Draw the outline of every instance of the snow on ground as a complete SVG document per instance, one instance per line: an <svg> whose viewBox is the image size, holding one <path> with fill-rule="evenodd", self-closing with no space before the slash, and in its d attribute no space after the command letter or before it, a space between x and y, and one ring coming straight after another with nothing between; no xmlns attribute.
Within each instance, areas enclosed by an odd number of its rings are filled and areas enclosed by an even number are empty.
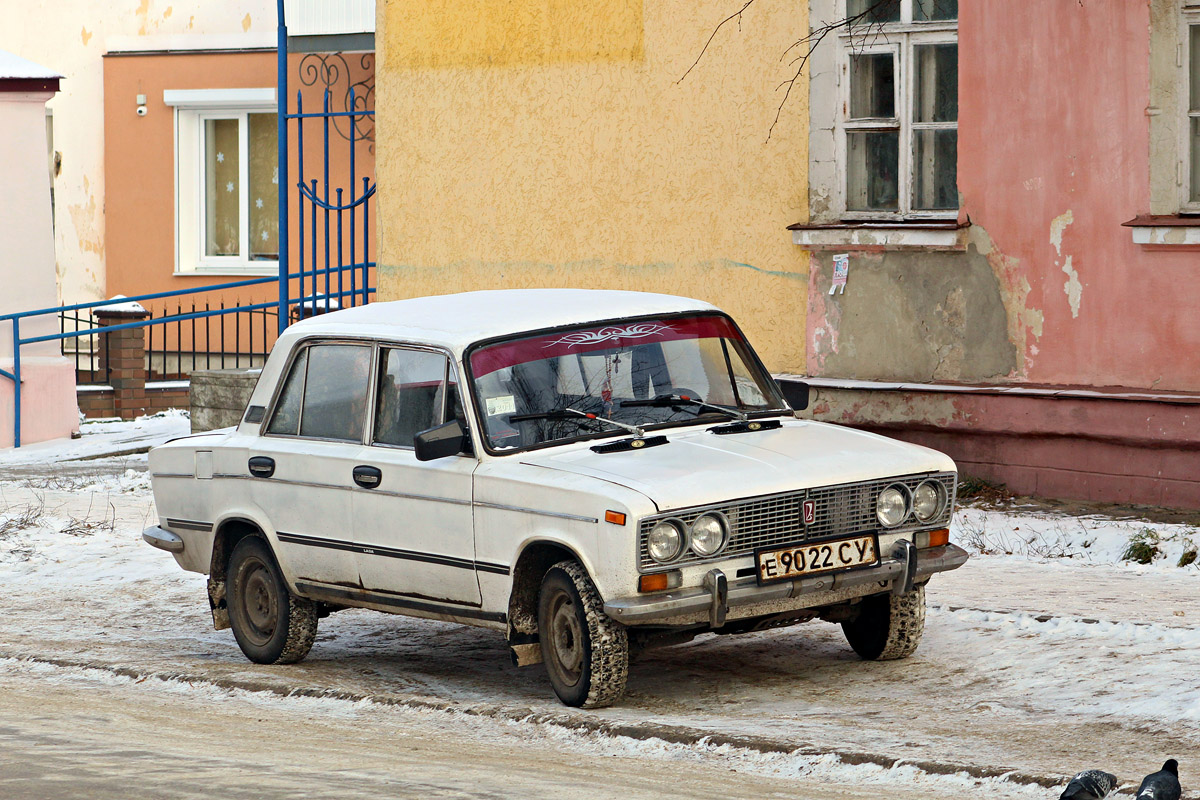
<svg viewBox="0 0 1200 800"><path fill-rule="evenodd" d="M170 410L131 421L115 419L84 420L80 425L80 438L46 441L0 450L0 469L7 467L56 464L76 460L101 458L147 448L190 433L189 413L181 410Z"/></svg>
<svg viewBox="0 0 1200 800"><path fill-rule="evenodd" d="M1158 763L1200 748L1200 687L1193 678L1200 655L1200 564L1178 565L1200 541L1195 526L1011 508L966 507L957 513L951 537L975 554L966 567L931 582L926 640L914 658L891 664L861 664L848 654L837 627L818 624L739 637L703 637L692 644L650 653L633 669L627 702L602 714L617 723L658 723L747 736L839 742L852 750L984 765L1014 764L1040 775L1106 765L1130 778L1146 756ZM55 479L55 466L85 453L109 453L186 432L187 418L170 414L131 423L99 423L80 440L44 444L37 453L0 453L0 465L46 466L47 478L0 481L0 577L12 609L0 623L0 641L27 648L36 644L115 663L133 653L146 668L279 680L280 672L241 661L228 631L214 632L208 623L202 576L181 571L169 556L142 543L139 532L156 519L146 473L117 465L92 473ZM510 670L502 640L489 633L433 622L349 611L325 619L311 660L282 674L307 685L323 685L366 695L407 690L421 696L558 711L538 670ZM984 785L966 775L935 776L910 766L850 765L829 754L767 753L715 745L684 745L574 732L553 726L471 717L470 736L513 733L568 751L679 761L719 759L733 769L780 777L803 776L843 782L930 787L931 795L983 789L996 797L1050 796L1004 780ZM210 693L215 701L279 703L284 700L200 684L181 684L163 690ZM312 714L366 714L360 702L290 698ZM118 680L112 673L44 668L38 679ZM1125 560L1131 539L1151 546L1147 565ZM904 677L911 681L903 694L886 687ZM1117 763L1089 763L1093 749ZM72 611L39 615L39 606ZM392 708L391 714L436 713Z"/></svg>
<svg viewBox="0 0 1200 800"><path fill-rule="evenodd" d="M1145 520L1121 519L1092 515L1077 516L1021 508L1005 509L968 507L957 510L952 528L952 539L973 553L994 556L1012 556L1046 562L1065 559L1086 563L1119 564L1134 571L1150 573L1185 569L1193 575L1200 575L1200 560L1196 557L1200 546L1200 531L1193 525L1156 523ZM1126 559L1132 541L1136 552L1149 563L1143 564Z"/></svg>

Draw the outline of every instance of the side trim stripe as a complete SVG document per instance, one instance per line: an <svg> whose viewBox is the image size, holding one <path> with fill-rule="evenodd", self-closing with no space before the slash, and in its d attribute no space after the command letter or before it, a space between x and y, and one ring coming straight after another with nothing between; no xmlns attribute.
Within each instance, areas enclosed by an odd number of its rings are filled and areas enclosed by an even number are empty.
<svg viewBox="0 0 1200 800"><path fill-rule="evenodd" d="M367 591L352 591L305 583L297 583L297 589L311 597L328 597L347 600L366 602L393 607L418 610L461 618L493 621L502 623L508 620L504 612L487 612L479 609L438 604L379 594Z"/></svg>
<svg viewBox="0 0 1200 800"><path fill-rule="evenodd" d="M368 492L374 495L389 496L407 499L493 509L598 524L599 520L595 517L543 510L525 507L494 503L394 492L382 489L367 489L356 486L319 483L275 478L256 478L246 474L214 473L213 479L222 479L253 480L308 487L363 492ZM163 477L195 477L191 475L174 475L164 474Z"/></svg>
<svg viewBox="0 0 1200 800"><path fill-rule="evenodd" d="M472 504L476 507L495 509L571 520L598 524L599 520L595 517L591 517L566 513L546 511L516 506L494 503L476 501Z"/></svg>
<svg viewBox="0 0 1200 800"><path fill-rule="evenodd" d="M367 546L341 540L335 540L282 532L276 532L280 541L293 544L312 546L415 561L465 569L470 569L502 575L507 575L511 572L509 566L485 562L478 562L467 559L379 546Z"/></svg>
<svg viewBox="0 0 1200 800"><path fill-rule="evenodd" d="M166 523L168 528L175 528L207 532L213 530L213 524L209 522L187 520L167 518Z"/></svg>

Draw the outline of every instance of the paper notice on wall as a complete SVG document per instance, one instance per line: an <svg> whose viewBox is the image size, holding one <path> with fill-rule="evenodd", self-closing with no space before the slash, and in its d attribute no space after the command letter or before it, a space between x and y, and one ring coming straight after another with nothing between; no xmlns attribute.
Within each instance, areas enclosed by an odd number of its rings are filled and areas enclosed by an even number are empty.
<svg viewBox="0 0 1200 800"><path fill-rule="evenodd" d="M829 292L830 296L836 293L844 294L844 290L847 282L848 274L848 264L849 254L839 254L833 256L834 271L831 286Z"/></svg>

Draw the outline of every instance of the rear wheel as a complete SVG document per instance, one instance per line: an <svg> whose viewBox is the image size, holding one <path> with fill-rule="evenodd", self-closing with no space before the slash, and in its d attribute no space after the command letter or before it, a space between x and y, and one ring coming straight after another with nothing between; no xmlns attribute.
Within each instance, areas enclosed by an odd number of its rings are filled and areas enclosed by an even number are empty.
<svg viewBox="0 0 1200 800"><path fill-rule="evenodd" d="M317 627L317 611L315 602L290 593L268 544L260 536L246 536L236 544L230 558L227 575L228 607L231 626L237 643L248 659L257 663L268 664L299 662L307 655L315 639Z"/></svg>
<svg viewBox="0 0 1200 800"><path fill-rule="evenodd" d="M922 637L925 617L925 587L921 585L904 595L883 594L864 598L859 615L854 620L842 623L843 630L850 645L861 658L868 660L894 660L908 657L916 650Z"/></svg>
<svg viewBox="0 0 1200 800"><path fill-rule="evenodd" d="M576 561L563 561L551 568L543 578L538 607L538 625L540 645L552 687L561 701L568 706L594 708L610 705L624 694L628 671L629 652L627 632L624 626L605 615L599 594L583 567Z"/></svg>

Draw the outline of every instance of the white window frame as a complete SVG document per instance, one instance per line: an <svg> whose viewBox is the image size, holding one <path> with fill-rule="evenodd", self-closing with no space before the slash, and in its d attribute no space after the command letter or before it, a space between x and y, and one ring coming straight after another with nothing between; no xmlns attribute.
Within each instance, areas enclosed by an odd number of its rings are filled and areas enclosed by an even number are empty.
<svg viewBox="0 0 1200 800"><path fill-rule="evenodd" d="M274 88L230 89L164 90L164 103L174 108L175 174L175 275L278 275L278 260L250 260L249 255L249 113L278 113ZM205 121L216 119L237 119L239 123L239 256L210 256L205 254L206 224L204 185Z"/></svg>
<svg viewBox="0 0 1200 800"><path fill-rule="evenodd" d="M958 44L958 20L919 22L912 21L913 0L901 0L901 21L870 25L868 33L841 32L838 37L839 108L835 116L838 191L841 218L848 220L955 220L960 209L912 210L912 203L915 175L912 169L912 154L916 130L958 128L958 120L951 126L947 123L914 123L912 119L915 72L913 57L917 45ZM898 207L897 211L875 210L848 210L848 180L849 172L848 131L899 129L898 178ZM850 121L850 56L891 52L895 59L896 120ZM840 19L847 17L847 0L837 0Z"/></svg>
<svg viewBox="0 0 1200 800"><path fill-rule="evenodd" d="M1180 36L1177 63L1181 69L1181 79L1179 89L1179 114L1180 124L1177 172L1179 188L1179 209L1181 213L1196 214L1200 213L1200 199L1192 200L1191 195L1192 172L1200 168L1200 164L1193 164L1191 148L1192 128L1192 118L1200 118L1200 111L1191 111L1191 85L1192 75L1191 54L1191 28L1200 26L1200 5L1190 5L1183 8L1180 17Z"/></svg>

